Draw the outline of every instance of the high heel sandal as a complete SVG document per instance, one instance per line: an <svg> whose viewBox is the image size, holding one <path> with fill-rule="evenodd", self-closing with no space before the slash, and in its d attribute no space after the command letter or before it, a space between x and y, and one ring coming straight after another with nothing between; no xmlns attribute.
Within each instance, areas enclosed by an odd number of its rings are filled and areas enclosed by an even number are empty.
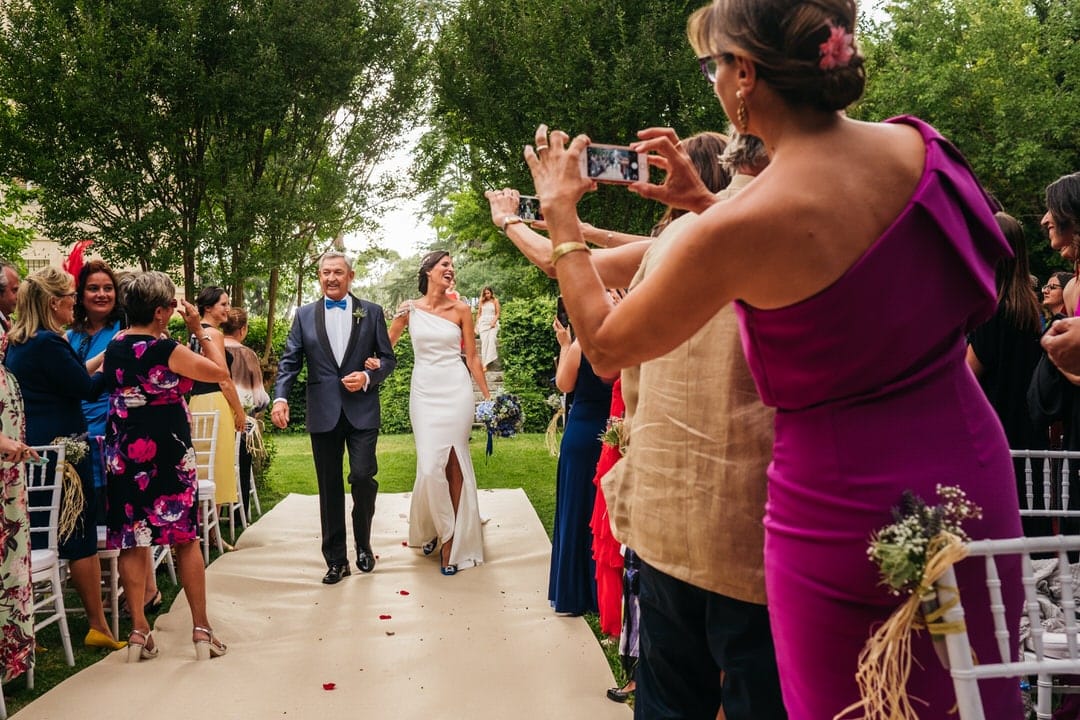
<svg viewBox="0 0 1080 720"><path fill-rule="evenodd" d="M440 569L441 574L445 576L453 576L458 572L458 568L456 564L449 564L448 562L450 553L445 551L450 547L444 543L442 551L440 551L440 559L442 562Z"/></svg>
<svg viewBox="0 0 1080 720"><path fill-rule="evenodd" d="M433 553L438 545L439 536L435 536L433 539L421 546L421 548L424 555L428 556Z"/></svg>
<svg viewBox="0 0 1080 720"><path fill-rule="evenodd" d="M193 640L197 660L207 660L218 657L224 656L227 652L227 646L215 637L212 629L206 627L196 626L193 629L193 633L203 633L208 637L203 640Z"/></svg>
<svg viewBox="0 0 1080 720"><path fill-rule="evenodd" d="M95 629L91 628L85 637L84 642L85 647L101 648L114 651L126 647L127 643L123 641L117 641L105 634Z"/></svg>
<svg viewBox="0 0 1080 720"><path fill-rule="evenodd" d="M162 608L163 602L161 591L159 589L155 594L144 606L144 614L158 614Z"/></svg>
<svg viewBox="0 0 1080 720"><path fill-rule="evenodd" d="M151 645L153 641L150 633L141 631L136 629L132 629L127 646L127 663L136 663L142 660L148 660L157 657L159 651L156 645ZM141 638L142 642L136 642L134 636Z"/></svg>

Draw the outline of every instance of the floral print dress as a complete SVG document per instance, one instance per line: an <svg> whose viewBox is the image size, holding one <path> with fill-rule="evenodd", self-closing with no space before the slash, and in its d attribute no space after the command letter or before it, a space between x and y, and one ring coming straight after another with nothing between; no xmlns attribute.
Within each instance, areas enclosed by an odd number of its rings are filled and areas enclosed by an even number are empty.
<svg viewBox="0 0 1080 720"><path fill-rule="evenodd" d="M31 608L31 581L29 523L26 488L23 464L2 462L0 466L0 676L5 683L24 673L32 661L35 641ZM7 373L2 366L2 355L6 350L7 342L6 335L0 342L0 432L13 439L23 439L25 428L22 398L14 375Z"/></svg>
<svg viewBox="0 0 1080 720"><path fill-rule="evenodd" d="M192 381L169 370L169 357L177 345L176 341L141 335L120 335L106 349L104 369L109 397L109 414L106 429L107 513L107 546L112 549L165 544L184 544L197 539L197 483L195 454L192 446L189 413L183 396L191 389Z"/></svg>

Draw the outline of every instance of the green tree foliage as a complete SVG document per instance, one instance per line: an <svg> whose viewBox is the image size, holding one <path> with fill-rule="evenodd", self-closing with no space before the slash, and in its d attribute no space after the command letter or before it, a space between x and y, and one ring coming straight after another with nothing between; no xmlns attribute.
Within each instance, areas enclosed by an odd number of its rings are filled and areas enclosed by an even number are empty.
<svg viewBox="0 0 1080 720"><path fill-rule="evenodd" d="M1035 269L1044 279L1050 268L1060 269L1060 261L1033 237L1044 210L1044 188L1053 180L1080 167L1080 119L1074 109L1080 82L1080 4L1077 0L900 0L887 5L888 17L877 23L869 22L860 42L867 57L868 90L854 115L875 120L899 114L914 114L930 122L962 150L981 180L1010 213L1022 220L1028 229Z"/></svg>
<svg viewBox="0 0 1080 720"><path fill-rule="evenodd" d="M468 249L468 257L511 256L518 265L524 263L510 242L494 233L482 191L506 185L530 192L533 185L522 157L522 148L533 141L536 126L542 122L573 134L585 133L598 142L626 143L635 140L638 129L669 124L683 134L726 127L726 118L703 78L685 36L686 19L702 3L665 0L569 0L555 4L538 0L462 0L442 28L433 56L435 71L430 131L420 146L419 180L425 189L437 191L443 199L454 191L472 198L456 197L451 210L442 211L440 238L454 242L455 249ZM600 226L645 234L660 214L660 208L618 187L604 186L581 201L582 218ZM546 294L551 286L531 282L523 287Z"/></svg>
<svg viewBox="0 0 1080 720"><path fill-rule="evenodd" d="M24 183L0 180L0 259L15 263L21 251L29 245L34 236L33 219L28 209L32 203L36 203L40 194L38 190L28 188Z"/></svg>
<svg viewBox="0 0 1080 720"><path fill-rule="evenodd" d="M310 272L311 259L343 233L369 220L378 192L396 192L377 183L372 167L394 148L401 130L415 121L427 50L418 33L423 24L419 9L406 0L244 0L228 3L188 0L11 0L3 4L0 22L0 92L8 101L0 107L0 153L8 175L35 181L43 188L41 222L50 236L64 243L86 234L103 240L95 247L111 260L168 270L181 266L189 293L208 280L227 285L242 303L244 279L253 275L266 278L267 317L272 321L279 287L299 287Z"/></svg>
<svg viewBox="0 0 1080 720"><path fill-rule="evenodd" d="M504 369L504 389L519 396L525 418L525 432L541 432L545 430L552 413L546 402L547 395L555 391L553 383L558 346L552 327L555 311L555 301L552 296L529 299L515 299L503 303L499 331L500 360Z"/></svg>

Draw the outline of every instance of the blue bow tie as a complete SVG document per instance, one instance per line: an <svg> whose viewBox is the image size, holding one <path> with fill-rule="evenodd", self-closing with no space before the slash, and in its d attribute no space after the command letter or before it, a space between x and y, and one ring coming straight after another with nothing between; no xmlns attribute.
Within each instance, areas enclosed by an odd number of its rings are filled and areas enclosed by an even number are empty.
<svg viewBox="0 0 1080 720"><path fill-rule="evenodd" d="M328 309L336 308L346 310L348 304L347 299L344 298L340 300L335 301L328 298L324 298L325 305L325 309L330 310Z"/></svg>

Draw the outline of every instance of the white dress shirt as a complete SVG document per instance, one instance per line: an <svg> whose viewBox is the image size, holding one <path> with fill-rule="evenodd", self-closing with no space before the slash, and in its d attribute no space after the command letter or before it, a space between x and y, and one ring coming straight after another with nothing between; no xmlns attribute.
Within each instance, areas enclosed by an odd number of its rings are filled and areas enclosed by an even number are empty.
<svg viewBox="0 0 1080 720"><path fill-rule="evenodd" d="M343 362L351 330L352 321L351 308L351 298L346 295L347 309L329 308L324 308L326 329L330 345L336 361L340 366Z"/></svg>

